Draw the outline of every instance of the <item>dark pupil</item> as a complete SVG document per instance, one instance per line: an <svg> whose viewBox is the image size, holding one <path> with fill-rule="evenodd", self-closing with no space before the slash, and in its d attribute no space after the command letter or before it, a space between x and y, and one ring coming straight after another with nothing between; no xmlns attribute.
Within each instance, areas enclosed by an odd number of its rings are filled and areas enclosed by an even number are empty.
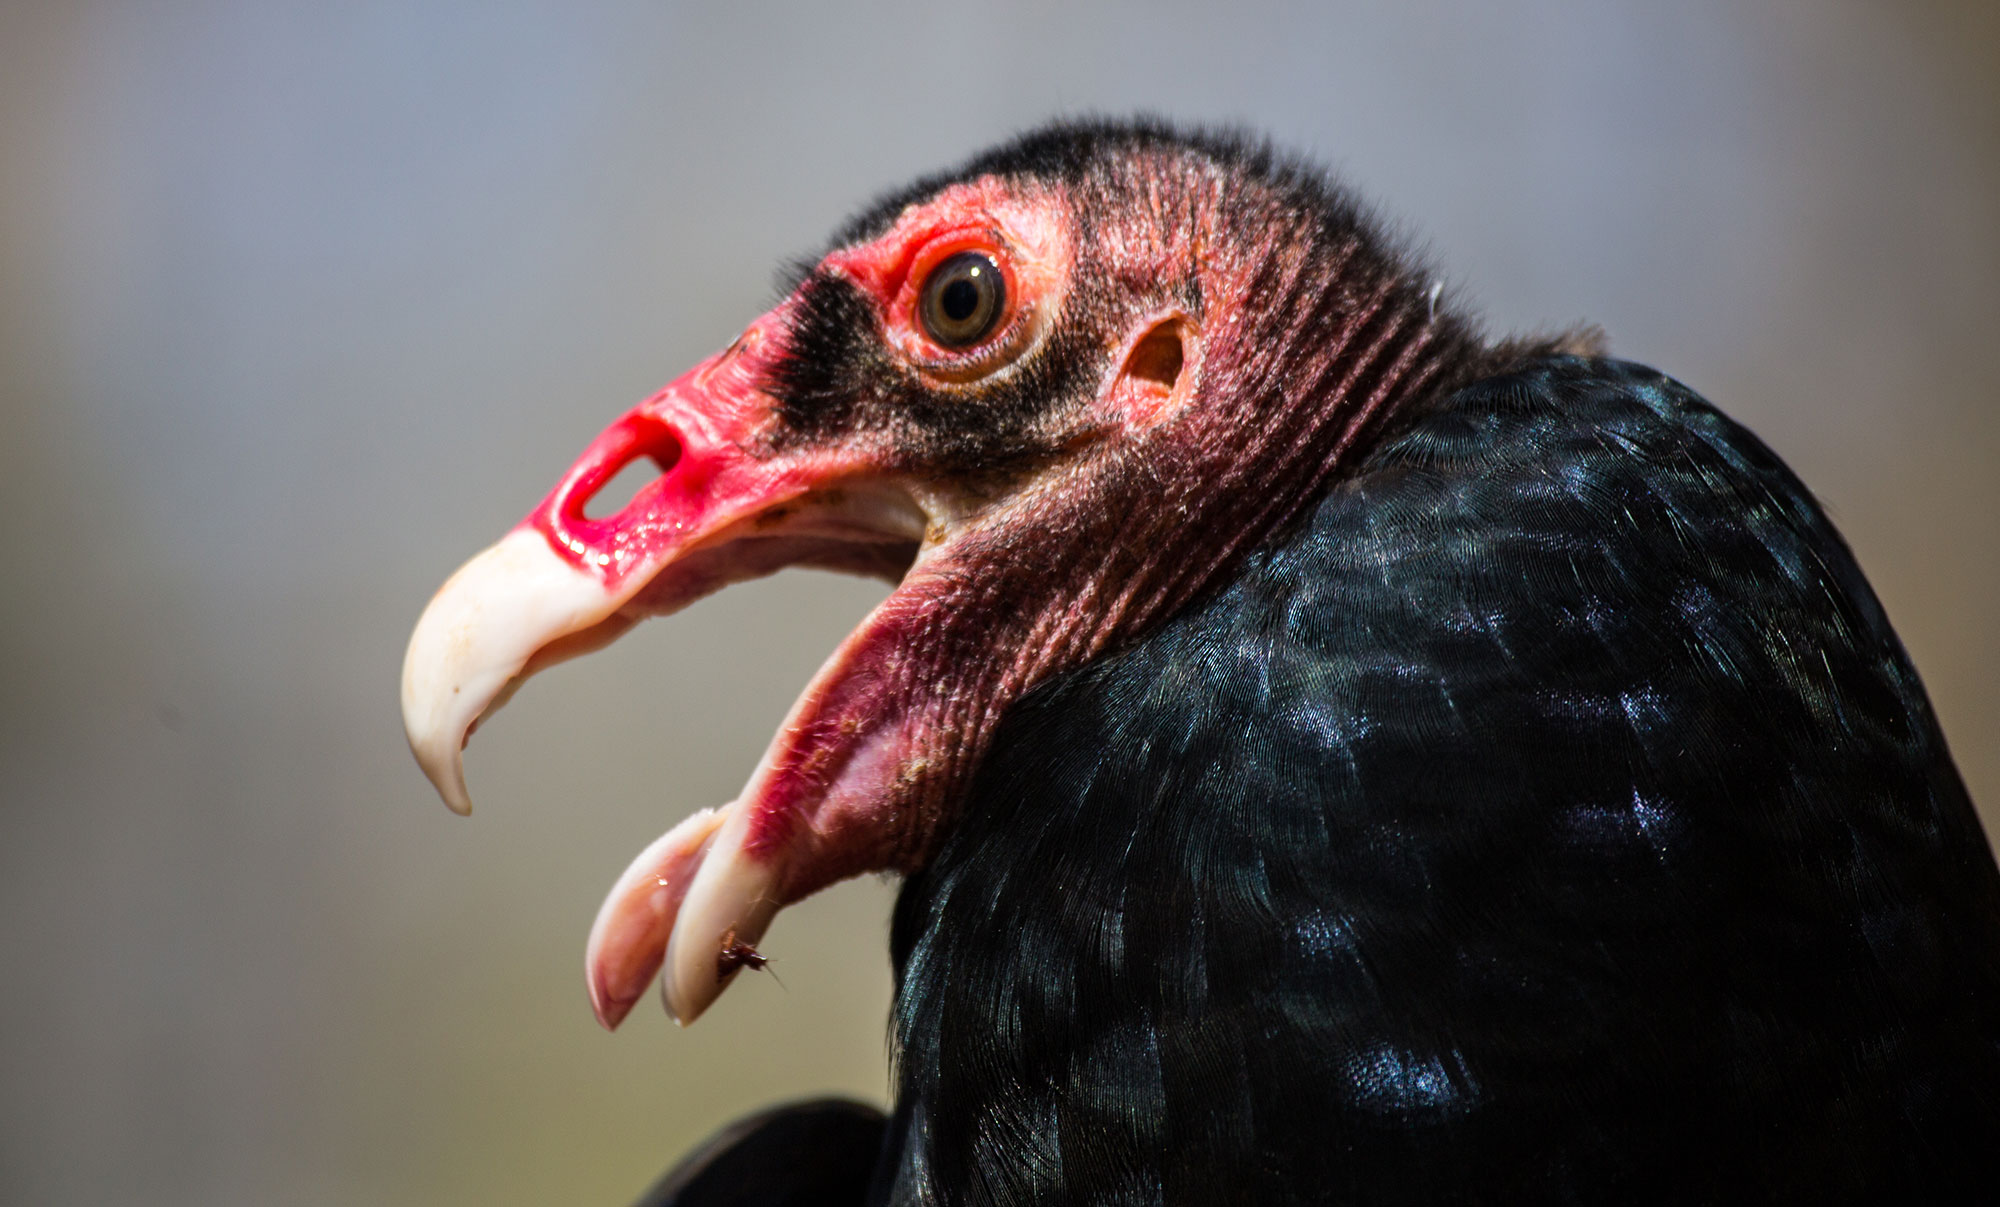
<svg viewBox="0 0 2000 1207"><path fill-rule="evenodd" d="M975 252L963 252L944 261L931 274L923 287L920 315L926 334L948 348L964 348L985 337L1003 315L1005 298L1003 279L991 258Z"/></svg>
<svg viewBox="0 0 2000 1207"><path fill-rule="evenodd" d="M962 277L948 283L942 291L940 302L942 311L946 318L955 323L962 323L971 317L977 309L979 301L978 287L970 277Z"/></svg>

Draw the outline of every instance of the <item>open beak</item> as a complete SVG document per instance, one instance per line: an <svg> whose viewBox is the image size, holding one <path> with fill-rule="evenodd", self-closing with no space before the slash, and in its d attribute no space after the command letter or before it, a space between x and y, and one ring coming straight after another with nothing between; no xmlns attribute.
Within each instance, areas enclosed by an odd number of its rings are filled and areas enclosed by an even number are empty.
<svg viewBox="0 0 2000 1207"><path fill-rule="evenodd" d="M460 755L469 733L535 671L610 643L640 618L670 613L726 585L803 563L896 580L909 565L927 520L906 494L868 481L864 467L838 455L758 454L770 404L758 385L770 358L764 342L775 319L767 316L725 351L699 365L614 422L590 445L549 495L512 532L462 566L437 593L414 629L404 664L401 699L411 751L447 804L462 815L471 811ZM593 519L585 511L597 493L629 463L648 458L662 471L614 515Z"/></svg>
<svg viewBox="0 0 2000 1207"><path fill-rule="evenodd" d="M529 676L548 665L606 645L643 617L671 612L726 585L800 563L898 580L909 567L926 532L927 517L906 492L872 474L864 454L851 450L779 450L769 441L773 406L764 392L784 307L753 325L733 346L701 364L611 424L521 524L450 577L424 612L408 645L401 684L405 726L412 752L449 807L462 814L471 809L460 755L468 735ZM600 1019L614 1025L656 970L690 879L721 826L721 811L703 811L648 848L614 891L591 941L591 989ZM661 472L615 514L593 519L586 508L626 464L649 458ZM718 988L691 990L669 1006L685 1020L711 1001ZM763 926L743 920L748 942Z"/></svg>

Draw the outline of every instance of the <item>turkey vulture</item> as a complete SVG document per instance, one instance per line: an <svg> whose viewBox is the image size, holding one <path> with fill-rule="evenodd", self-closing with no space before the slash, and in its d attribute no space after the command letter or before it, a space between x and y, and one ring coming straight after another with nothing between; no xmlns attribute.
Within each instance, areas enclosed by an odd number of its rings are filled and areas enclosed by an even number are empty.
<svg viewBox="0 0 2000 1207"><path fill-rule="evenodd" d="M738 1126L656 1187L656 1202L1053 1203L1832 1202L1943 1195L2000 1178L2000 876L1917 676L1847 548L1807 491L1767 447L1672 378L1600 355L1595 335L1490 341L1344 190L1249 138L1140 121L1049 125L888 197L851 221L739 339L612 423L528 518L444 585L412 636L402 690L412 750L450 805L467 810L462 741L527 675L730 583L799 564L881 576L897 585L813 679L734 802L690 816L643 852L611 891L589 940L587 975L598 1019L615 1027L660 972L668 1010L692 1022L746 965L778 908L869 870L905 877L893 924L895 1104L886 1119L845 1104L799 1105ZM643 457L661 472L613 517L589 519L584 507L618 470Z"/></svg>

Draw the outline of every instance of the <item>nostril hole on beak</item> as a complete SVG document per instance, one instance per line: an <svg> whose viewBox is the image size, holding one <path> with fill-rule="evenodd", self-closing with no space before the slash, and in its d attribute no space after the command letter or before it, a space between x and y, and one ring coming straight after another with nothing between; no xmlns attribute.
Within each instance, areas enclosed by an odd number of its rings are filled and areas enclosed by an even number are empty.
<svg viewBox="0 0 2000 1207"><path fill-rule="evenodd" d="M680 448L677 442L667 438L658 442L659 447L634 450L634 454L612 475L603 481L583 502L582 513L585 519L596 521L613 517L625 510L644 487L668 473L679 458Z"/></svg>

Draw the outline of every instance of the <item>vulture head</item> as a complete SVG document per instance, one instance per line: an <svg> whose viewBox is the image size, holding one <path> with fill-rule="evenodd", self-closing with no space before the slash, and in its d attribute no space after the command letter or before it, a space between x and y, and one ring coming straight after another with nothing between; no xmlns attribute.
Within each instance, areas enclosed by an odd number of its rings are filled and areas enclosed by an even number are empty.
<svg viewBox="0 0 2000 1207"><path fill-rule="evenodd" d="M853 221L741 337L614 421L522 523L446 582L416 626L403 674L409 744L448 805L469 810L460 749L527 676L730 584L796 564L878 576L896 585L810 682L734 801L689 816L637 856L600 909L585 958L597 1018L616 1027L658 974L671 1015L693 1021L748 964L776 911L840 879L877 870L906 876L895 922L897 1107L865 1127L845 1184L900 1202L1882 1201L2000 1178L2000 875L1918 679L1857 565L1810 493L1758 439L1664 374L1596 356L1592 336L1491 344L1440 299L1440 286L1325 178L1237 138L1101 121L1046 127L887 198ZM798 1128L851 1137L860 1117L844 1106L774 1115L723 1164L764 1170ZM634 461L659 471L617 513L593 518L593 499ZM685 1176L729 1180L704 1157Z"/></svg>
<svg viewBox="0 0 2000 1207"><path fill-rule="evenodd" d="M529 675L730 584L798 564L882 577L897 587L833 654L793 707L736 801L692 815L640 854L607 897L588 944L588 981L599 1020L616 1026L663 965L666 1007L685 1024L718 996L779 909L847 876L920 868L947 828L997 719L1023 691L1126 641L1174 611L1312 498L1346 453L1404 399L1463 380L1489 352L1438 300L1437 284L1387 248L1354 205L1312 175L1242 142L1139 125L1059 125L885 199L851 222L776 306L729 345L611 423L518 527L455 573L423 614L408 649L402 691L409 744L450 807L470 810L460 753L467 738ZM644 459L660 472L614 515L590 518L592 498L630 462Z"/></svg>

